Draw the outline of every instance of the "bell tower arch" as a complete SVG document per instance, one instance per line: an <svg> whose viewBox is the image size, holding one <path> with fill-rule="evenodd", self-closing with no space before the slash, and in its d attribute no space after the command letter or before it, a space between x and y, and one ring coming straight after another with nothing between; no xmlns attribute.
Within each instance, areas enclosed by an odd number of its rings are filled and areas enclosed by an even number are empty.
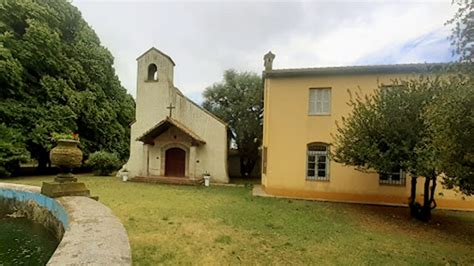
<svg viewBox="0 0 474 266"><path fill-rule="evenodd" d="M173 75L175 63L173 61L170 57L156 48L152 47L147 51L139 57L137 58L138 66L137 80L139 82L137 83L150 81L167 82L173 85Z"/></svg>
<svg viewBox="0 0 474 266"><path fill-rule="evenodd" d="M168 110L165 108L172 102L174 102L174 86L173 79L175 62L169 56L157 49L153 47L137 58L137 82L136 105L136 121L140 123L142 122L145 124L157 122L165 118Z"/></svg>

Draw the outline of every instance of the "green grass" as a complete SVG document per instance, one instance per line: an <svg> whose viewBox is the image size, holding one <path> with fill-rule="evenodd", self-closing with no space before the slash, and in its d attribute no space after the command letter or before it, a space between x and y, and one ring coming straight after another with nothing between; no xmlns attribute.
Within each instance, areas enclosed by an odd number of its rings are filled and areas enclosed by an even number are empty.
<svg viewBox="0 0 474 266"><path fill-rule="evenodd" d="M252 197L250 188L238 187L191 187L122 182L117 178L80 176L80 180L85 182L90 190L121 219L127 230L131 244L134 265L174 264L374 264L406 265L411 264L474 264L474 213L436 210L432 221L427 225L410 218L406 208L383 207ZM37 185L53 177L31 177L29 178L9 179L0 181Z"/></svg>

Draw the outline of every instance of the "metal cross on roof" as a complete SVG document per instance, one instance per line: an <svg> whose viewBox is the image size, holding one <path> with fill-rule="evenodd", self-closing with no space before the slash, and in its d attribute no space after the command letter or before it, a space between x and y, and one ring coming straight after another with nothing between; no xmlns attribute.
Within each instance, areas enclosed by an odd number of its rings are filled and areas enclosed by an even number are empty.
<svg viewBox="0 0 474 266"><path fill-rule="evenodd" d="M172 103L170 103L170 105L167 107L165 108L169 109L170 113L169 116L171 119L172 115L172 110L176 108L176 107L172 105Z"/></svg>

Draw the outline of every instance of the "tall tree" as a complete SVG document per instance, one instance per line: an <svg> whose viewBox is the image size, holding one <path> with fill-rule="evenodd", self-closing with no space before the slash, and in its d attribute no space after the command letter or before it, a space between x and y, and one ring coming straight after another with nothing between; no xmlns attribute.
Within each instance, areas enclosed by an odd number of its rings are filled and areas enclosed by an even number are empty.
<svg viewBox="0 0 474 266"><path fill-rule="evenodd" d="M462 75L450 77L444 84L442 93L431 102L426 109L425 116L425 121L430 131L430 136L435 154L435 160L437 168L443 173L443 177L444 185L449 188L454 188L459 190L466 195L470 195L474 194L474 85L471 78Z"/></svg>
<svg viewBox="0 0 474 266"><path fill-rule="evenodd" d="M455 4L458 8L458 9L453 18L447 21L447 24L453 25L451 38L452 44L454 48L454 53L460 56L460 60L464 62L474 62L474 2L471 0L453 0L453 4Z"/></svg>
<svg viewBox="0 0 474 266"><path fill-rule="evenodd" d="M363 170L374 170L380 173L388 173L401 170L411 175L411 196L409 204L412 214L424 220L429 219L432 210L436 205L434 197L436 181L438 174L435 164L433 148L428 129L424 119L424 110L438 92L443 85L442 80L435 78L422 78L416 80L401 82L396 86L378 89L374 94L364 96L357 94L351 98L350 104L352 108L352 113L342 119L342 123L337 125L337 133L334 137L333 158L338 162L355 166ZM425 177L424 200L422 205L416 202L416 185L419 176Z"/></svg>
<svg viewBox="0 0 474 266"><path fill-rule="evenodd" d="M443 91L428 107L425 114L426 122L431 132L431 136L436 154L436 162L437 166L443 174L444 185L450 188L458 189L466 195L474 194L474 68L474 2L465 0L452 1L459 8L453 18L446 23L453 25L451 38L454 51L459 57L459 62L450 65L449 70L456 73L445 80Z"/></svg>
<svg viewBox="0 0 474 266"><path fill-rule="evenodd" d="M254 73L245 72L239 73L233 70L228 70L224 72L224 80L207 88L203 94L204 98L203 107L227 122L233 134L233 138L237 146L240 159L240 168L242 177L250 175L259 157L259 148L261 144L262 137L263 99L263 85L260 76Z"/></svg>
<svg viewBox="0 0 474 266"><path fill-rule="evenodd" d="M446 23L454 25L451 38L455 54L459 55L460 63L453 64L442 74L442 78L424 78L402 82L402 86L392 90L378 91L372 96L356 96L349 104L354 108L352 113L342 121L342 126L338 124L338 132L335 137L334 157L336 161L366 169L373 169L382 173L395 168L404 170L412 175L410 206L413 214L424 220L430 219L430 210L436 206L435 198L436 182L441 173L443 184L448 188L455 188L467 195L474 195L474 142L472 138L474 126L474 69L473 65L474 53L474 3L469 0L457 0L458 11L452 19ZM417 176L425 177L423 206L415 202Z"/></svg>
<svg viewBox="0 0 474 266"><path fill-rule="evenodd" d="M113 58L109 51L100 44L100 40L91 28L83 19L78 9L65 0L9 0L0 2L0 99L3 103L0 107L0 122L22 132L27 149L38 162L40 167L45 167L48 162L48 152L50 148L50 137L52 132L75 131L81 135L81 145L86 155L97 150L106 150L117 153L123 160L128 156L129 124L134 118L134 100L121 85L113 67Z"/></svg>

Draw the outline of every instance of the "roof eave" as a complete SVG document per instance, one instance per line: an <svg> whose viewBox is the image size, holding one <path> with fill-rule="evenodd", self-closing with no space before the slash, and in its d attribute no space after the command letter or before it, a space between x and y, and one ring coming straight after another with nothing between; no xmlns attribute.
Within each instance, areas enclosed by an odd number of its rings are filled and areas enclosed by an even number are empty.
<svg viewBox="0 0 474 266"><path fill-rule="evenodd" d="M340 67L303 68L295 69L284 69L268 70L263 72L264 78L292 77L313 76L345 75L352 75L375 74L417 73L427 73L434 69L439 69L448 65L445 63L434 63L430 64L411 64L389 65L358 66Z"/></svg>
<svg viewBox="0 0 474 266"><path fill-rule="evenodd" d="M154 141L153 140L167 130L169 128L165 128L161 133L155 133L156 131L160 131L160 127L174 126L187 135L192 139L192 143L197 146L206 144L207 143L196 134L186 127L177 121L169 117L167 117L151 128L142 135L135 140L140 141L146 144L153 145Z"/></svg>
<svg viewBox="0 0 474 266"><path fill-rule="evenodd" d="M180 93L181 96L199 109L203 111L215 119L222 124L227 128L229 128L229 127L228 123L227 123L220 118L214 114L207 110L203 107L196 103L188 97L181 92L177 87L173 87Z"/></svg>
<svg viewBox="0 0 474 266"><path fill-rule="evenodd" d="M147 54L148 53L153 50L159 53L168 59L173 65L174 66L176 66L174 62L171 57L164 53L158 49L154 47L152 47L149 49L141 55L136 59L137 61Z"/></svg>

